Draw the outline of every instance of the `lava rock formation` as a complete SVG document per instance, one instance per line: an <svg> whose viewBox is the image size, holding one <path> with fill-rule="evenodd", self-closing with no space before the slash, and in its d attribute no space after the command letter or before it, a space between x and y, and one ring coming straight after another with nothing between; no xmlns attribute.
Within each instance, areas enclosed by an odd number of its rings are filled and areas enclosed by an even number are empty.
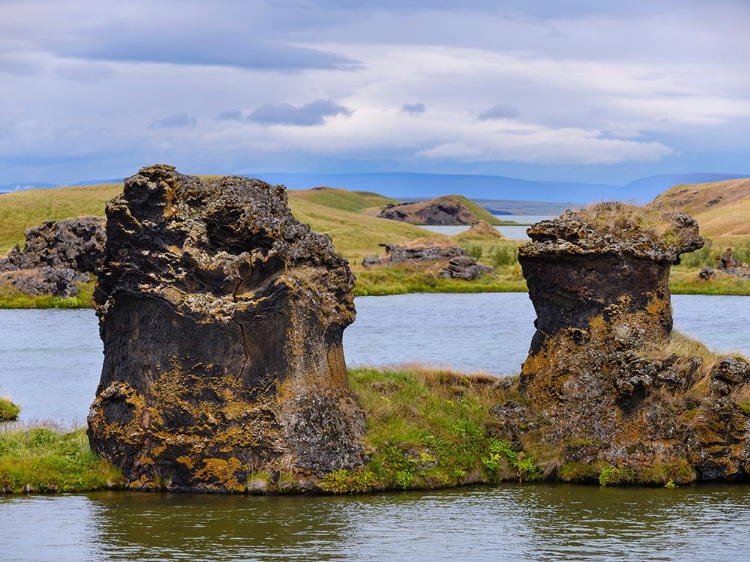
<svg viewBox="0 0 750 562"><path fill-rule="evenodd" d="M108 204L106 254L95 295L105 356L100 384L88 418L90 443L94 451L122 468L131 489L245 493L250 476L262 472L277 480L281 474L296 480L302 488L325 472L357 466L366 459L361 441L365 426L364 416L348 384L342 344L343 330L354 320L353 277L346 261L335 254L329 236L315 234L290 214L284 187L235 176L206 180L177 173L171 165L148 166L125 181L124 192Z"/></svg>

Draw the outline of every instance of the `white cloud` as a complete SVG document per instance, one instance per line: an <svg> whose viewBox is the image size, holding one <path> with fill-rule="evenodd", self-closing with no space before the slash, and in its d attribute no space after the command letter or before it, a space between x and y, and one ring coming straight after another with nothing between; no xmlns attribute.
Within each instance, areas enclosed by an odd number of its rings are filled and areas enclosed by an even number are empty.
<svg viewBox="0 0 750 562"><path fill-rule="evenodd" d="M0 89L0 145L7 149L4 171L14 173L7 154L20 160L96 152L117 165L140 157L190 163L194 168L231 172L220 168L256 158L262 163L274 157L289 167L316 157L319 164L374 160L417 169L453 162L607 165L615 163L673 161L687 150L709 152L724 144L746 154L750 146L743 124L750 124L750 43L745 39L750 10L743 3L653 2L634 0L625 7L587 0L572 3L474 0L468 4L441 0L438 4L386 2L368 7L350 1L216 2L145 2L7 0L0 5L0 68L6 87ZM70 172L87 177L80 164ZM315 99L328 106L310 106ZM28 179L9 175L8 181Z"/></svg>

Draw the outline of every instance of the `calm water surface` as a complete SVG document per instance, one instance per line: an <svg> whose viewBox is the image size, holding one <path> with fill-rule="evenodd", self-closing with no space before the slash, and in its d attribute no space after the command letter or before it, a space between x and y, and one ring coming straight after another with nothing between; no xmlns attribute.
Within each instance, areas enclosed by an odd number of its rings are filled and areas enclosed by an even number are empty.
<svg viewBox="0 0 750 562"><path fill-rule="evenodd" d="M730 561L750 559L750 486L706 486L675 489L623 489L574 486L506 485L498 487L354 497L221 497L117 492L54 496L0 497L0 560L62 561L139 560L465 560ZM382 364L421 360L465 371L483 370L497 374L517 372L526 354L533 329L534 312L526 294L487 294L479 295L415 295L357 298L358 320L346 331L345 348L350 364ZM93 311L14 311L0 311L0 392L21 403L24 421L48 419L66 424L83 423L99 377L102 353ZM674 296L675 327L719 349L736 349L750 355L746 327L750 322L750 297Z"/></svg>
<svg viewBox="0 0 750 562"><path fill-rule="evenodd" d="M419 294L384 297L361 297L356 299L357 321L345 331L344 342L347 361L350 365L387 365L416 361L466 372L480 371L500 376L517 373L526 357L533 332L534 311L526 293L488 293L484 294ZM6 395L22 406L21 420L50 420L67 424L84 423L99 379L102 361L102 345L98 335L97 319L91 310L0 310L0 394ZM675 328L719 350L737 350L750 356L750 339L747 335L747 327L750 323L750 297L678 296L673 297Z"/></svg>
<svg viewBox="0 0 750 562"><path fill-rule="evenodd" d="M527 226L549 218L549 216L535 215L496 215L497 218L503 221L514 221L524 226L495 226L496 229L507 238L511 240L529 240L526 232ZM454 235L469 229L469 226L449 225L420 225L421 227L434 232L450 236Z"/></svg>
<svg viewBox="0 0 750 562"><path fill-rule="evenodd" d="M747 560L750 549L750 486L695 486L677 489L627 489L542 485L505 485L500 487L349 497L294 497L200 496L115 492L49 497L0 497L0 543L3 560L45 561L50 560L209 560L224 561L247 560L463 560L734 561Z"/></svg>

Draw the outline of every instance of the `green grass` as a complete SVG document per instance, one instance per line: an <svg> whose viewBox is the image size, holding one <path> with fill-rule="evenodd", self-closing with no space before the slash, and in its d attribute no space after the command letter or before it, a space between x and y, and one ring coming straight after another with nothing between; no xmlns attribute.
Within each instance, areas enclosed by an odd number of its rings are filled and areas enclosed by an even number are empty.
<svg viewBox="0 0 750 562"><path fill-rule="evenodd" d="M16 420L21 409L7 398L0 397L0 422L5 421L11 421Z"/></svg>
<svg viewBox="0 0 750 562"><path fill-rule="evenodd" d="M497 482L507 480L532 480L541 476L533 458L514 450L507 441L493 437L488 430L492 423L489 409L509 399L507 387L490 375L466 375L444 370L429 370L419 365L408 365L395 369L358 368L349 370L350 384L359 398L367 419L366 448L370 456L370 463L358 469L337 471L322 478L321 490L333 493L345 493L402 489L428 489ZM28 428L7 428L0 430L0 491L7 493L32 492L77 492L122 487L124 483L120 472L92 453L85 432L80 429L66 432L50 426ZM276 485L269 481L256 487L256 493L271 491L287 492L281 475ZM260 480L257 474L251 477Z"/></svg>
<svg viewBox="0 0 750 562"><path fill-rule="evenodd" d="M288 190L289 199L300 202L306 202L352 213L361 213L371 209L379 211L389 204L398 204L398 201L374 193L362 191L348 191L343 189L326 187L307 190Z"/></svg>
<svg viewBox="0 0 750 562"><path fill-rule="evenodd" d="M122 192L122 184L103 184L92 186L29 190L0 195L0 255L7 253L16 244L24 245L24 230L50 220L61 220L67 218L83 216L103 216L106 202Z"/></svg>
<svg viewBox="0 0 750 562"><path fill-rule="evenodd" d="M527 292L526 282L520 274L520 268L507 267L502 269L495 275L486 275L479 279L472 281L445 278L439 275L439 265L428 266L411 264L400 264L387 267L378 266L358 271L354 292L356 296L380 296L413 293L470 293L493 292Z"/></svg>
<svg viewBox="0 0 750 562"><path fill-rule="evenodd" d="M121 487L123 483L121 472L96 456L90 449L87 437L83 429L66 432L54 427L34 427L26 429L0 429L0 491L4 493L59 492L78 492Z"/></svg>
<svg viewBox="0 0 750 562"><path fill-rule="evenodd" d="M0 291L0 309L39 309L60 308L65 309L88 308L93 307L93 292L95 285L95 280L90 282L77 284L80 293L75 297L65 298L50 296L49 295L37 296L30 295L4 287Z"/></svg>
<svg viewBox="0 0 750 562"><path fill-rule="evenodd" d="M670 291L674 294L730 295L750 296L750 279L742 278L731 275L718 274L714 279L706 280L701 279L698 274L700 270L696 269L691 270L680 268L675 268L672 272L669 283Z"/></svg>
<svg viewBox="0 0 750 562"><path fill-rule="evenodd" d="M350 382L367 416L367 431L365 442L371 459L367 466L352 471L342 470L330 474L323 479L322 486L326 492L344 493L400 489L430 489L522 479L537 479L540 475L533 458L513 450L507 442L493 438L488 431L491 421L489 407L507 400L505 388L495 377L484 375L468 376L449 371L429 370L417 365L393 369L358 368L350 370Z"/></svg>

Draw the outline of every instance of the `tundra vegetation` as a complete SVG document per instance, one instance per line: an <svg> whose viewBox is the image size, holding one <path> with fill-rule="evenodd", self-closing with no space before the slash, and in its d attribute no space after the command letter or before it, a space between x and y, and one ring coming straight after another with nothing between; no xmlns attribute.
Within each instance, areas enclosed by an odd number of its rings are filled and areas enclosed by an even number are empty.
<svg viewBox="0 0 750 562"><path fill-rule="evenodd" d="M495 268L496 274L472 281L446 279L438 275L440 264L406 265L367 269L361 265L365 256L382 255L381 242L401 243L420 238L435 237L433 233L414 225L375 217L384 207L397 201L373 193L330 188L289 191L289 203L293 213L302 222L310 224L314 231L331 235L337 252L348 259L356 276L355 295L386 295L416 292L494 292L527 291L517 259L517 249L521 242L494 237L462 233L452 238L481 263ZM680 211L693 215L701 226L701 233L708 241L703 249L683 257L682 262L671 269L670 288L674 294L717 294L750 295L750 280L724 274L706 281L697 275L704 267L716 267L723 252L730 247L741 262L750 263L750 180L733 180L728 182L673 187L648 205L656 211ZM24 230L50 219L58 220L85 215L103 216L105 203L122 191L122 183L91 186L31 190L0 195L0 255L5 253L16 244L24 244ZM94 281L79 286L80 294L73 298L31 297L5 289L0 294L0 308L69 308L90 307Z"/></svg>

